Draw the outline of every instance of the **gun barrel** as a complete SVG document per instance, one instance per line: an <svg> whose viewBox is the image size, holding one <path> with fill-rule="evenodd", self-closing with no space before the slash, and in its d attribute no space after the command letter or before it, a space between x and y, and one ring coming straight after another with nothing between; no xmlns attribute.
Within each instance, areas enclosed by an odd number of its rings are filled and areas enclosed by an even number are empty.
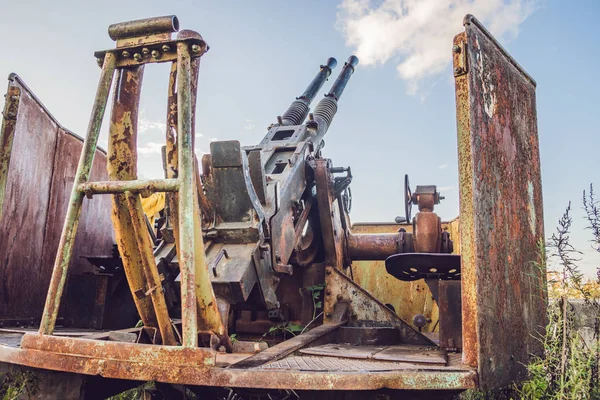
<svg viewBox="0 0 600 400"><path fill-rule="evenodd" d="M326 65L320 65L320 70L313 80L299 99L304 99L311 103L318 92L322 87L325 82L330 75L332 71L337 65L337 61L334 57L327 58Z"/></svg>
<svg viewBox="0 0 600 400"><path fill-rule="evenodd" d="M281 125L297 125L302 123L306 119L311 103L316 95L332 72L332 69L336 67L337 63L335 58L332 57L327 59L325 65L320 65L320 70L301 96L296 99L289 107L283 115L281 119Z"/></svg>
<svg viewBox="0 0 600 400"><path fill-rule="evenodd" d="M330 90L326 96L329 97L334 97L337 101L340 98L350 78L354 71L356 64L357 66L359 61L356 56L352 55L348 59L338 77Z"/></svg>
<svg viewBox="0 0 600 400"><path fill-rule="evenodd" d="M316 107L313 113L314 119L318 125L318 133L313 139L313 141L317 147L321 147L321 142L331 123L337 111L337 103L343 92L359 60L356 56L352 55L348 59L338 77L329 91Z"/></svg>

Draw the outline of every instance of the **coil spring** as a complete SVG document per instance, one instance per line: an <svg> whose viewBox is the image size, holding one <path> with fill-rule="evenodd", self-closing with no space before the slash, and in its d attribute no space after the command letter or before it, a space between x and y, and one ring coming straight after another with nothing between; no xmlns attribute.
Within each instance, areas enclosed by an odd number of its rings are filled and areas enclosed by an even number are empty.
<svg viewBox="0 0 600 400"><path fill-rule="evenodd" d="M309 105L303 100L295 100L286 111L282 116L283 124L286 125L296 125L300 124L305 120L309 110Z"/></svg>
<svg viewBox="0 0 600 400"><path fill-rule="evenodd" d="M319 117L326 121L328 127L329 127L337 111L337 101L330 97L324 97L318 104L313 113L314 117Z"/></svg>

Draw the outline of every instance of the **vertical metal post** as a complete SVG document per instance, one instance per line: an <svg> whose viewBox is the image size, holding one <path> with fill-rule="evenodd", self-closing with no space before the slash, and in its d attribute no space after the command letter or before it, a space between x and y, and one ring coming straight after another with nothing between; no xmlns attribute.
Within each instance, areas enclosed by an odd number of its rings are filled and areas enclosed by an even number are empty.
<svg viewBox="0 0 600 400"><path fill-rule="evenodd" d="M194 224L194 195L194 183L192 127L191 68L191 59L188 44L179 42L177 46L177 99L178 121L178 172L180 184L178 197L179 205L179 262L181 274L181 293L183 336L183 347L197 347L198 341L198 328L195 283Z"/></svg>
<svg viewBox="0 0 600 400"><path fill-rule="evenodd" d="M98 137L104 114L116 64L116 57L110 51L105 57L87 132L77 170L70 198L66 217L62 232L45 305L39 330L39 334L51 334L54 329L70 262L84 196L77 188L79 184L87 182L96 150Z"/></svg>

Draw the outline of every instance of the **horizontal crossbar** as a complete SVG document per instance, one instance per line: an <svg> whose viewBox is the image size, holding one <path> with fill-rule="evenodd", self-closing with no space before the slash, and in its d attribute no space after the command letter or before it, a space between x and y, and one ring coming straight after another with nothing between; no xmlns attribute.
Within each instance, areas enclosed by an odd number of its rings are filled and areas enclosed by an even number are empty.
<svg viewBox="0 0 600 400"><path fill-rule="evenodd" d="M152 180L142 180L120 181L107 181L89 182L78 185L78 191L84 193L88 196L96 194L114 194L123 193L129 191L133 193L143 193L141 194L156 192L176 192L179 188L179 179L156 179Z"/></svg>

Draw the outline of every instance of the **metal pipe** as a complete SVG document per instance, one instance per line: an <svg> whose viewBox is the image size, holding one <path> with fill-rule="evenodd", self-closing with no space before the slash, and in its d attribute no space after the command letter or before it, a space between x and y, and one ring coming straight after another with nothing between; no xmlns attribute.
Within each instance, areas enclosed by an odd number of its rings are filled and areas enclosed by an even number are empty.
<svg viewBox="0 0 600 400"><path fill-rule="evenodd" d="M386 233L384 234L352 234L347 236L347 246L351 260L384 260L390 256L401 252L399 233Z"/></svg>
<svg viewBox="0 0 600 400"><path fill-rule="evenodd" d="M359 61L356 56L352 55L348 59L338 77L331 88L326 97L332 97L336 100L339 100L350 78L354 72L355 68Z"/></svg>
<svg viewBox="0 0 600 400"><path fill-rule="evenodd" d="M111 39L116 40L132 37L149 35L151 34L177 32L179 29L179 23L178 19L174 14L169 16L165 16L143 19L118 23L110 25L108 29L108 33Z"/></svg>
<svg viewBox="0 0 600 400"><path fill-rule="evenodd" d="M327 59L325 65L320 65L320 70L301 96L296 99L288 108L282 117L282 125L297 125L303 122L308 114L310 106L316 95L330 75L332 71L336 66L337 62L335 58L331 57Z"/></svg>
<svg viewBox="0 0 600 400"><path fill-rule="evenodd" d="M298 98L306 100L310 104L327 79L330 75L332 71L337 65L337 61L334 57L329 57L326 61L325 65L320 65L320 70L301 96Z"/></svg>
<svg viewBox="0 0 600 400"><path fill-rule="evenodd" d="M153 254L153 247L148 234L144 218L140 196L127 191L125 195L133 229L136 237L137 247L141 257L143 273L152 302L163 344L168 345L176 345L177 343L169 315L168 309L163 291L162 284Z"/></svg>
<svg viewBox="0 0 600 400"><path fill-rule="evenodd" d="M194 188L193 158L192 137L191 80L191 59L188 44L179 42L177 46L177 99L178 121L178 177L180 184L178 199L178 206L179 239L178 256L181 274L181 292L183 343L183 347L198 347L198 317L196 301L195 275L194 232Z"/></svg>
<svg viewBox="0 0 600 400"><path fill-rule="evenodd" d="M311 139L315 146L315 150L319 150L322 145L322 141L327 131L331 124L334 117L337 112L337 103L354 71L354 67L358 64L358 58L355 56L350 56L344 66L329 92L325 96L318 104L313 112L313 117L318 126L316 134Z"/></svg>
<svg viewBox="0 0 600 400"><path fill-rule="evenodd" d="M145 65L139 65L131 67L119 69L113 96L107 155L107 165L108 179L112 181L135 181L137 177L137 137L138 115ZM156 315L152 298L144 295L150 287L147 283L143 268L145 255L139 251L138 242L125 193L118 193L111 196L112 209L111 218L115 234L115 240L122 258L123 268L137 311L144 326L150 328L158 328L158 320Z"/></svg>
<svg viewBox="0 0 600 400"><path fill-rule="evenodd" d="M78 185L78 190L85 194L114 194L123 193L127 191L134 193L147 192L176 192L179 187L179 181L176 179L157 179L153 180L114 181L105 181L89 182Z"/></svg>
<svg viewBox="0 0 600 400"><path fill-rule="evenodd" d="M100 129L105 111L109 93L116 65L116 59L113 53L107 53L105 57L89 123L72 190L55 262L39 330L39 334L52 334L54 329L71 258L83 202L83 194L77 190L78 185L88 181L95 154Z"/></svg>

